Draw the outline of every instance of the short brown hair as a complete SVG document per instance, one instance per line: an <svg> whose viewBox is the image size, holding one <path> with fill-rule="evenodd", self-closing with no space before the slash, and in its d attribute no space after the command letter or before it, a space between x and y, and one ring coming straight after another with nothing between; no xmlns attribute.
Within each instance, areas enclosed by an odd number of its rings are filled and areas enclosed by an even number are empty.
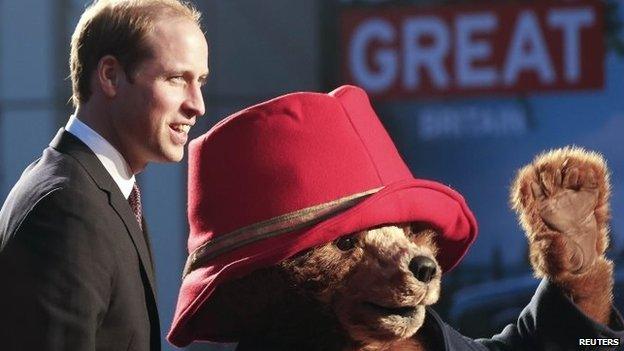
<svg viewBox="0 0 624 351"><path fill-rule="evenodd" d="M83 13L72 36L70 55L70 67L73 93L72 98L74 106L87 102L91 95L90 82L92 73L96 68L100 59L107 55L112 55L119 60L130 80L135 69L140 62L151 55L150 49L145 42L146 35L151 31L158 20L163 18L178 17L187 18L193 21L199 26L201 13L188 3L180 0L95 0Z"/></svg>

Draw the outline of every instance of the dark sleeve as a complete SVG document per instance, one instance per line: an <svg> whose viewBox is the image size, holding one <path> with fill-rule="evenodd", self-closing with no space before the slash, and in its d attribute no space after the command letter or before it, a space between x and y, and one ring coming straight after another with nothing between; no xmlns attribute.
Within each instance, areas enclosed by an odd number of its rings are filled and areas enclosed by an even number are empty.
<svg viewBox="0 0 624 351"><path fill-rule="evenodd" d="M586 316L556 285L544 279L540 284L529 305L525 307L516 323L508 325L501 333L494 336L490 339L482 339L476 340L491 350L546 350L550 351L565 350L612 350L621 349L620 345L624 345L624 325L621 314L616 310L612 310L611 324L607 326L598 323ZM581 341L596 343L591 346L580 345L581 339L590 339L594 341Z"/></svg>
<svg viewBox="0 0 624 351"><path fill-rule="evenodd" d="M104 235L96 230L97 210L80 192L63 189L57 189L39 201L24 219L0 255L0 350L10 351L15 350L69 350L74 351L95 350L96 330L106 311L109 301L114 267L102 239Z"/></svg>

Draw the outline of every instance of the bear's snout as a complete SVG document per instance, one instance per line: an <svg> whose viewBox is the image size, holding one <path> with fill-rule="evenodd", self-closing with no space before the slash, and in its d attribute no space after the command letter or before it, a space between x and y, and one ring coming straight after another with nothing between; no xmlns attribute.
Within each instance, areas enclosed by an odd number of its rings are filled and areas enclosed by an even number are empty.
<svg viewBox="0 0 624 351"><path fill-rule="evenodd" d="M409 269L412 273L416 279L424 283L430 282L434 277L436 273L437 267L436 263L430 257L420 255L415 257L410 261L409 265Z"/></svg>

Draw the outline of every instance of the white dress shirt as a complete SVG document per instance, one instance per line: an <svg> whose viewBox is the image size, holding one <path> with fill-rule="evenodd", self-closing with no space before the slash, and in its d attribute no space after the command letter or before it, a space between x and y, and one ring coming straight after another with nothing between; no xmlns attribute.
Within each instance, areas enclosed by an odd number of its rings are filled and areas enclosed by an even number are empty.
<svg viewBox="0 0 624 351"><path fill-rule="evenodd" d="M128 164L121 154L105 139L92 129L73 115L72 114L64 129L75 136L88 146L92 150L116 183L127 200L133 188L135 182L135 178Z"/></svg>

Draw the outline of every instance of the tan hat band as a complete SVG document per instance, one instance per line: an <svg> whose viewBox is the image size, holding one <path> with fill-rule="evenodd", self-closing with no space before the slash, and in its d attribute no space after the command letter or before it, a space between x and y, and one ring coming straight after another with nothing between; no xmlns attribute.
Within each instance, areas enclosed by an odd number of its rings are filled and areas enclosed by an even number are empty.
<svg viewBox="0 0 624 351"><path fill-rule="evenodd" d="M183 278L190 272L213 258L241 247L247 245L288 232L292 232L320 222L336 214L356 205L365 198L381 190L384 187L380 187L374 189L344 197L337 200L306 208L282 215L241 228L208 241L197 248L190 254L185 265L183 274Z"/></svg>

